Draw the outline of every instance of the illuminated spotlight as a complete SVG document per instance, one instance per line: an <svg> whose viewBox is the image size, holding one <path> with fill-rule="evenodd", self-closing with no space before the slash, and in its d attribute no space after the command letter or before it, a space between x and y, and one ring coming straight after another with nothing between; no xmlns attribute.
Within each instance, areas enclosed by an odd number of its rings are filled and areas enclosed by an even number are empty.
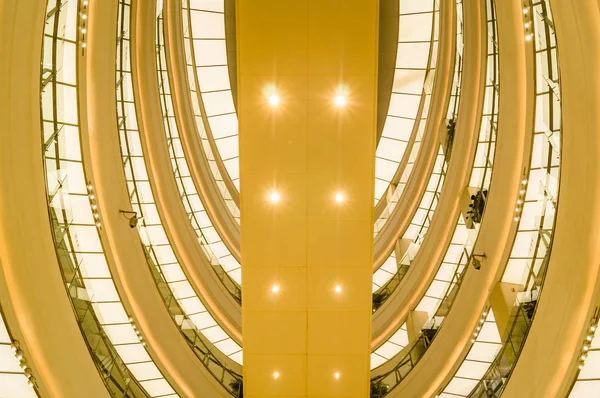
<svg viewBox="0 0 600 398"><path fill-rule="evenodd" d="M578 364L578 369L581 370L583 369L583 365L581 363L579 366Z"/></svg>
<svg viewBox="0 0 600 398"><path fill-rule="evenodd" d="M279 105L280 101L280 97L277 94L273 94L269 96L268 100L270 105L275 106Z"/></svg>
<svg viewBox="0 0 600 398"><path fill-rule="evenodd" d="M514 217L514 221L517 221L515 222L519 221L519 217Z"/></svg>
<svg viewBox="0 0 600 398"><path fill-rule="evenodd" d="M335 292L337 293L341 293L342 291L342 286L340 285L336 285L334 289Z"/></svg>
<svg viewBox="0 0 600 398"><path fill-rule="evenodd" d="M279 285L273 285L271 289L273 293L277 293L281 290L280 289Z"/></svg>
<svg viewBox="0 0 600 398"><path fill-rule="evenodd" d="M87 19L87 15L85 14L84 14L80 17L84 20L86 20Z"/></svg>
<svg viewBox="0 0 600 398"><path fill-rule="evenodd" d="M521 181L522 185L526 185L528 181L527 179L524 179Z"/></svg>
<svg viewBox="0 0 600 398"><path fill-rule="evenodd" d="M524 25L527 30L530 26L530 23L528 22L527 21Z"/></svg>
<svg viewBox="0 0 600 398"><path fill-rule="evenodd" d="M529 9L527 8L529 7L524 7L523 10L523 14L528 14Z"/></svg>
<svg viewBox="0 0 600 398"><path fill-rule="evenodd" d="M521 190L518 192L522 195L525 194L525 190Z"/></svg>
<svg viewBox="0 0 600 398"><path fill-rule="evenodd" d="M337 203L341 203L344 202L345 198L344 194L341 192L337 192L334 197L334 198Z"/></svg>
<svg viewBox="0 0 600 398"><path fill-rule="evenodd" d="M84 35L86 33L86 29L84 28L82 28L81 31Z"/></svg>
<svg viewBox="0 0 600 398"><path fill-rule="evenodd" d="M276 371L273 374L273 379L277 380L280 376L280 373Z"/></svg>
<svg viewBox="0 0 600 398"><path fill-rule="evenodd" d="M343 95L337 95L335 98L335 105L339 107L343 107L346 105L347 101L346 97Z"/></svg>
<svg viewBox="0 0 600 398"><path fill-rule="evenodd" d="M338 372L335 372L334 375L333 375L336 380L339 380L341 376L342 375Z"/></svg>
<svg viewBox="0 0 600 398"><path fill-rule="evenodd" d="M268 198L271 203L277 203L279 202L281 198L279 193L276 191L272 191L269 195L269 197Z"/></svg>
<svg viewBox="0 0 600 398"><path fill-rule="evenodd" d="M530 41L532 39L532 35L531 34L527 34L525 37L526 42L527 41Z"/></svg>

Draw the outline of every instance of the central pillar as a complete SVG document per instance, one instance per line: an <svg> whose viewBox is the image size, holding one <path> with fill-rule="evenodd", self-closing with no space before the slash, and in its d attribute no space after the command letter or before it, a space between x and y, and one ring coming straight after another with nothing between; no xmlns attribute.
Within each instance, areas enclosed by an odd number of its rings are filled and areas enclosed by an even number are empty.
<svg viewBox="0 0 600 398"><path fill-rule="evenodd" d="M243 291L242 303L244 362L244 393L247 398L270 397L368 397L371 320L371 295L377 70L378 44L378 0L237 0L238 106L240 128L241 226Z"/></svg>

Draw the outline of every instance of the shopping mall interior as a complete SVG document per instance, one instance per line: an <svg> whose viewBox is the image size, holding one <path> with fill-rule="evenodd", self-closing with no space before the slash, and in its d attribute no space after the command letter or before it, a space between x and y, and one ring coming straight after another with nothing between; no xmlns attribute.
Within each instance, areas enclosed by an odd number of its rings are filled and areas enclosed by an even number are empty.
<svg viewBox="0 0 600 398"><path fill-rule="evenodd" d="M313 398L600 397L600 203L600 0L0 0L0 319L0 398Z"/></svg>

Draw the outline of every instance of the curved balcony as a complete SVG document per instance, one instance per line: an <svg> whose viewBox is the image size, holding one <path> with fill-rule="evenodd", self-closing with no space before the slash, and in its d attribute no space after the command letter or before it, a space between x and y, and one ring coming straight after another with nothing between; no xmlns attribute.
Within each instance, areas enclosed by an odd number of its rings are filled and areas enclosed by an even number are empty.
<svg viewBox="0 0 600 398"><path fill-rule="evenodd" d="M60 20L53 17L58 9L55 2L24 1L3 3L0 18L0 36L4 37L0 50L1 65L0 85L4 88L0 94L0 112L5 128L5 141L0 147L0 185L3 193L0 199L0 253L2 272L1 297L3 309L3 324L8 323L14 338L21 342L17 350L19 358L2 356L8 360L1 367L9 366L14 379L22 377L23 367L13 361L26 359L28 368L32 370L36 380L35 386L42 396L72 396L107 397L109 394L96 368L76 322L73 309L66 294L53 244L46 200L41 132L40 93L43 83L40 79L44 66L54 72L53 64L46 58L40 63L43 42L52 43L53 29L62 29ZM24 396L31 396L32 390L22 390L18 384L0 384L2 394L24 392ZM2 328L2 351L13 352L8 343L6 330ZM73 3L71 8L63 11L77 17L77 4ZM75 30L73 29L69 38L75 41Z"/></svg>

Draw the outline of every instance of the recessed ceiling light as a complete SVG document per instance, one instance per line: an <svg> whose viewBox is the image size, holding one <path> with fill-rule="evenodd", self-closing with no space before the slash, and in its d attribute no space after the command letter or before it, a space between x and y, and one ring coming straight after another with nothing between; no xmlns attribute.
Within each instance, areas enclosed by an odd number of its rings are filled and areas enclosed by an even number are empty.
<svg viewBox="0 0 600 398"><path fill-rule="evenodd" d="M273 293L277 293L281 290L280 289L279 285L273 285L271 290L272 290Z"/></svg>
<svg viewBox="0 0 600 398"><path fill-rule="evenodd" d="M270 105L275 106L279 105L280 101L280 99L278 95L277 94L273 94L269 96L268 100L270 104Z"/></svg>
<svg viewBox="0 0 600 398"><path fill-rule="evenodd" d="M341 285L336 285L334 289L336 293L340 293L342 292L342 288Z"/></svg>
<svg viewBox="0 0 600 398"><path fill-rule="evenodd" d="M273 379L277 380L278 379L280 375L279 372L275 371L273 374Z"/></svg>
<svg viewBox="0 0 600 398"><path fill-rule="evenodd" d="M342 375L338 372L335 372L334 375L333 375L336 380L339 380L341 376Z"/></svg>
<svg viewBox="0 0 600 398"><path fill-rule="evenodd" d="M336 106L340 107L344 107L345 106L347 101L345 96L341 95L337 95L335 99L335 102Z"/></svg>
<svg viewBox="0 0 600 398"><path fill-rule="evenodd" d="M334 198L337 203L340 203L344 202L345 198L345 195L341 192L337 192L334 197Z"/></svg>
<svg viewBox="0 0 600 398"><path fill-rule="evenodd" d="M269 201L272 203L277 203L279 202L281 198L279 193L276 191L272 191L269 195Z"/></svg>

